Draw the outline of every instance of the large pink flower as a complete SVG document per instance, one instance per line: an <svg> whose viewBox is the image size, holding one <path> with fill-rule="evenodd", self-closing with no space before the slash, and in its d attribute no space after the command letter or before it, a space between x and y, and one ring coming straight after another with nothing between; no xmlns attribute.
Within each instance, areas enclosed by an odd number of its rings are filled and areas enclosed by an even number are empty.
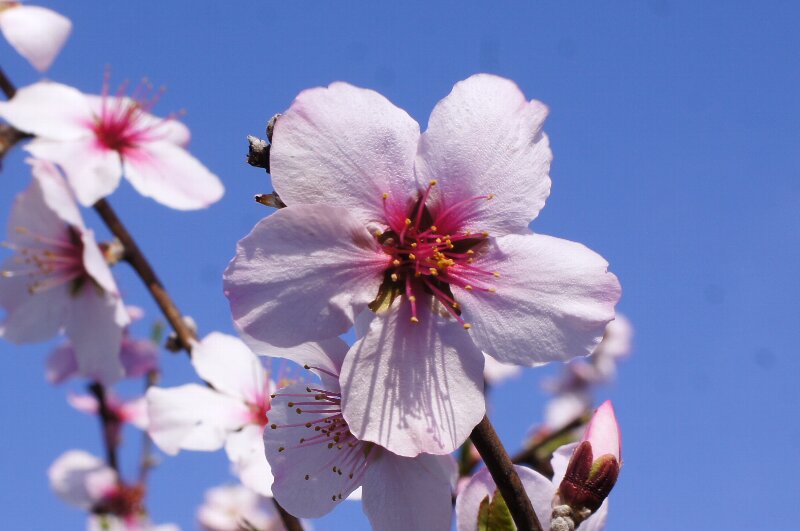
<svg viewBox="0 0 800 531"><path fill-rule="evenodd" d="M359 439L376 442L401 455L445 454L459 446L484 414L482 350L500 361L528 366L590 354L613 315L621 287L603 258L578 243L531 233L528 228L549 195L551 150L542 128L548 109L537 101L528 102L514 82L482 73L459 83L435 108L423 135L414 119L377 93L341 83L302 92L274 127L271 168L274 187L287 206L262 221L238 245L237 253L225 274L225 287L236 323L254 341L284 347L340 334L355 323L359 338L344 361L341 377L345 418Z"/></svg>
<svg viewBox="0 0 800 531"><path fill-rule="evenodd" d="M156 98L148 98L146 89L139 89L133 98L109 95L107 79L101 96L86 95L71 87L53 82L40 82L21 89L9 102L0 102L0 116L17 128L37 136L25 148L36 157L58 163L63 169L79 201L87 207L116 190L123 173L138 192L172 208L186 210L206 207L221 198L224 189L219 179L184 149L190 137L188 129L173 117L162 119L148 113Z"/></svg>
<svg viewBox="0 0 800 531"><path fill-rule="evenodd" d="M450 529L452 493L457 473L455 460L449 456L419 455L413 458L399 456L373 443L359 439L350 429L342 414L339 373L348 347L342 340L334 339L326 342L325 348L310 348L306 345L294 356L320 377L320 383L296 383L281 389L273 398L268 427L264 430L264 443L267 457L274 474L273 493L277 501L288 511L296 516L312 518L324 515L362 486L363 509L375 530L382 531L421 529L433 531Z"/></svg>
<svg viewBox="0 0 800 531"><path fill-rule="evenodd" d="M49 9L37 6L23 6L19 1L0 0L0 30L9 42L19 54L29 61L32 66L42 72L48 69L62 48L72 29L72 25L69 19Z"/></svg>
<svg viewBox="0 0 800 531"><path fill-rule="evenodd" d="M18 196L13 206L9 222L7 246L16 252L0 266L0 304L7 314L0 327L0 336L15 343L26 343L48 340L63 328L72 343L79 371L83 376L109 384L123 376L123 368L119 355L123 329L129 322L129 317L120 297L114 279L91 230L86 228L70 191L57 169L48 161L28 160L33 168L33 180L29 188Z"/></svg>

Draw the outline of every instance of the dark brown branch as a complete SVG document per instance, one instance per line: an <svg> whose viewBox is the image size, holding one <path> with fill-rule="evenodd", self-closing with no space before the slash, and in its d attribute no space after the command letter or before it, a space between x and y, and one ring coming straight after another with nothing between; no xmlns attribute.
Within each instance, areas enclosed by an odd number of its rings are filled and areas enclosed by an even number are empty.
<svg viewBox="0 0 800 531"><path fill-rule="evenodd" d="M530 500L525 492L523 485L512 463L499 438L487 416L485 416L472 432L470 438L483 459L509 510L518 530L523 531L543 531Z"/></svg>
<svg viewBox="0 0 800 531"><path fill-rule="evenodd" d="M287 531L303 531L302 525L298 519L289 513L273 498L273 502L280 515L280 516Z"/></svg>
<svg viewBox="0 0 800 531"><path fill-rule="evenodd" d="M0 124L0 163L5 155L18 143L22 140L29 138L32 138L32 135L22 132L11 126L6 124Z"/></svg>
<svg viewBox="0 0 800 531"><path fill-rule="evenodd" d="M105 199L101 199L93 206L109 229L122 244L125 250L124 258L133 268L145 284L167 320L177 335L182 346L187 352L191 352L192 341L196 339L195 335L185 322L181 313L164 287L147 259L141 251L135 241L109 204Z"/></svg>
<svg viewBox="0 0 800 531"><path fill-rule="evenodd" d="M96 398L98 402L98 411L106 454L106 463L119 475L119 468L117 454L119 427L119 420L108 407L105 388L99 382L95 382L89 385L89 390Z"/></svg>
<svg viewBox="0 0 800 531"><path fill-rule="evenodd" d="M6 75L0 67L0 88L6 96L9 99L13 98L17 90L15 86Z"/></svg>

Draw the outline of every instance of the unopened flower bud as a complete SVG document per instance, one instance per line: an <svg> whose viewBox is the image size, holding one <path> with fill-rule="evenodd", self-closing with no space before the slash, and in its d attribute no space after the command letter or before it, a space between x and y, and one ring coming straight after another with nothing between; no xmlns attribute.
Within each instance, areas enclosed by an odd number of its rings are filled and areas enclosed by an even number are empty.
<svg viewBox="0 0 800 531"><path fill-rule="evenodd" d="M621 456L620 433L611 402L606 400L595 412L580 443L575 450L568 465L565 476L559 487L559 495L562 501L576 510L584 509L597 510L608 495L616 482L621 466Z"/></svg>

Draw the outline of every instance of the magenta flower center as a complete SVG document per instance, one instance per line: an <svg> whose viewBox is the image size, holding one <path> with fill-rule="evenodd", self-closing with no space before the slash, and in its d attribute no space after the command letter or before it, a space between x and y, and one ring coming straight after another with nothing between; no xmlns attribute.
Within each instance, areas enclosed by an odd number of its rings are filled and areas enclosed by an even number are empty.
<svg viewBox="0 0 800 531"><path fill-rule="evenodd" d="M93 512L99 514L111 514L123 518L135 517L141 514L144 510L143 502L145 494L143 486L139 485L127 485L120 482L114 489L105 494L101 500L92 508Z"/></svg>
<svg viewBox="0 0 800 531"><path fill-rule="evenodd" d="M463 221L476 201L493 199L492 195L478 196L459 202L437 212L432 212L427 205L431 190L437 183L433 180L410 209L406 218L401 220L389 214L386 203L390 196L386 192L383 196L389 230L376 236L384 251L393 258L377 297L369 307L374 311L393 300L396 296L403 296L411 306L412 323L419 322L417 299L422 295L431 295L459 322L467 329L471 326L461 318L461 309L453 294L451 286L457 286L468 291L496 292L491 281L500 276L498 272L487 271L475 265L489 236L488 232L475 232L463 229Z"/></svg>
<svg viewBox="0 0 800 531"><path fill-rule="evenodd" d="M101 100L100 112L89 125L95 135L97 141L102 147L130 156L142 143L156 139L158 135L157 129L165 122L153 119L146 114L155 105L160 96L160 92L153 93L151 87L143 83L138 86L130 97L125 96L126 83L122 85L115 96L109 96L108 85L108 77L105 78Z"/></svg>

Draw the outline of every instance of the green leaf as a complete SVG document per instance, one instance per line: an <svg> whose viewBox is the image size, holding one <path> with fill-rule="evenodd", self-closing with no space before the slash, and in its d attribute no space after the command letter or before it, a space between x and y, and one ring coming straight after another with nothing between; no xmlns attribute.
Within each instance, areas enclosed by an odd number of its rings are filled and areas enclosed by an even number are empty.
<svg viewBox="0 0 800 531"><path fill-rule="evenodd" d="M478 517L478 531L516 531L516 527L514 523L509 510L501 494L497 490L491 500L488 495L482 500L479 506Z"/></svg>

